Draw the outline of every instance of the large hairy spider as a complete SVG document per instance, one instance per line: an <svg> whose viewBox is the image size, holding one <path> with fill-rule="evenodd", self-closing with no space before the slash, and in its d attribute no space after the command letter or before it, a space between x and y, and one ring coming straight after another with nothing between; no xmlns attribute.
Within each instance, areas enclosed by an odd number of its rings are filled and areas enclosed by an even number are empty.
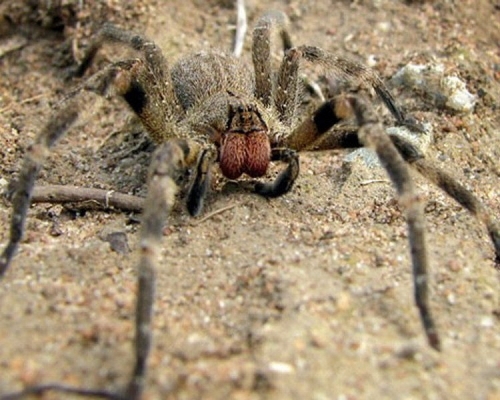
<svg viewBox="0 0 500 400"><path fill-rule="evenodd" d="M380 78L369 68L311 46L293 47L286 26L286 16L280 12L264 14L253 31L253 72L237 58L221 52L207 51L187 56L171 67L156 44L141 36L110 25L104 26L75 73L81 77L91 64L99 48L106 42L121 43L135 50L141 57L113 63L91 77L69 95L29 149L15 185L10 239L0 258L0 276L4 274L10 264L22 237L35 180L51 148L59 138L69 130L79 116L79 94L87 90L103 96L115 94L124 98L158 146L152 157L148 180L148 192L142 216L137 306L136 311L135 366L127 388L121 393L53 385L31 387L11 398L51 390L115 399L138 399L142 393L151 338L151 321L154 298L156 254L161 244L163 226L174 202L178 186L188 170L193 173L187 197L187 207L191 215L199 215L208 189L213 164L218 163L223 175L230 179L236 179L245 174L255 179L264 176L271 162L282 161L286 166L273 182L250 181L250 190L267 197L278 197L290 191L299 174L299 151L350 148L368 146L374 149L396 188L406 215L412 259L415 299L429 344L436 350L440 350L440 341L428 304L427 279L428 261L425 240L423 209L410 177L408 164L436 184L485 224L494 246L497 260L500 260L500 228L488 211L474 195L424 157L416 147L400 137L387 135L368 103L357 95L341 95L324 102L313 114L302 119L298 116L300 84L299 71L302 62L316 63L343 77L362 81L372 87L400 125L416 126L400 109ZM271 34L275 29L280 33L286 53L277 72L272 71L270 58ZM354 115L358 126L355 130L332 130L333 125Z"/></svg>

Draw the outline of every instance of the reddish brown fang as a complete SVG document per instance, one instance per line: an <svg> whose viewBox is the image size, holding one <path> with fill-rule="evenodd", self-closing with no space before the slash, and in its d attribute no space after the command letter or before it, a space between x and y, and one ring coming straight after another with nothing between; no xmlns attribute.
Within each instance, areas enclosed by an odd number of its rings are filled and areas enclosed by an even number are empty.
<svg viewBox="0 0 500 400"><path fill-rule="evenodd" d="M236 179L245 173L252 177L258 177L263 176L266 172L270 161L271 149L268 137L265 132L260 131L247 134L237 133L230 133L224 136L221 142L219 165L224 176L230 179Z"/></svg>
<svg viewBox="0 0 500 400"><path fill-rule="evenodd" d="M253 132L246 136L246 160L244 172L253 178L263 176L266 172L270 162L271 150L270 143L267 134L261 131L262 132Z"/></svg>
<svg viewBox="0 0 500 400"><path fill-rule="evenodd" d="M245 135L233 133L226 135L222 138L220 152L220 160L219 164L223 175L229 179L235 179L241 176L244 171L244 165L247 157L246 152Z"/></svg>

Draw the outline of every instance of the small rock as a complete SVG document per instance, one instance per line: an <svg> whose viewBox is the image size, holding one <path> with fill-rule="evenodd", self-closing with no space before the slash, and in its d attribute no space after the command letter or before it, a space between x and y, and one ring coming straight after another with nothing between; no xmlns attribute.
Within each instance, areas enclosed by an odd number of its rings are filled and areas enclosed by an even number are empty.
<svg viewBox="0 0 500 400"><path fill-rule="evenodd" d="M454 76L443 77L441 84L442 92L447 99L446 102L446 106L456 111L466 113L472 111L476 103L477 98L467 90L465 82Z"/></svg>
<svg viewBox="0 0 500 400"><path fill-rule="evenodd" d="M350 309L351 305L351 296L349 292L344 291L339 293L337 300L337 307L339 311L346 311Z"/></svg>
<svg viewBox="0 0 500 400"><path fill-rule="evenodd" d="M269 367L270 371L282 374L289 374L294 372L295 370L293 366L287 363L274 361L275 362L270 362Z"/></svg>
<svg viewBox="0 0 500 400"><path fill-rule="evenodd" d="M119 232L113 232L108 234L104 236L103 240L109 243L112 250L120 254L127 254L130 252L130 248L128 244L128 240L127 236L125 232L117 231Z"/></svg>
<svg viewBox="0 0 500 400"><path fill-rule="evenodd" d="M494 322L492 317L490 316L485 316L481 318L481 322L480 323L481 327L490 328L494 326Z"/></svg>
<svg viewBox="0 0 500 400"><path fill-rule="evenodd" d="M457 112L466 113L472 111L477 101L477 97L469 92L466 87L466 83L456 76L444 76L445 71L443 64L432 64L426 65L409 63L398 71L392 79L394 84L408 87L412 89L418 89L427 93L430 97L434 98L435 103L449 108Z"/></svg>
<svg viewBox="0 0 500 400"><path fill-rule="evenodd" d="M0 180L0 193L1 193L5 192L8 186L8 182L5 178L1 177Z"/></svg>

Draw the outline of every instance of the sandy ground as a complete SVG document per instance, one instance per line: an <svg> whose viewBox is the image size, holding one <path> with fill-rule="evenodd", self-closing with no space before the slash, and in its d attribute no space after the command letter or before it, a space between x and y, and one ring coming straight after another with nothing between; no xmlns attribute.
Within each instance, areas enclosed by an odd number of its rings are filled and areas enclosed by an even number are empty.
<svg viewBox="0 0 500 400"><path fill-rule="evenodd" d="M181 202L167 223L158 274L153 345L145 399L500 399L500 324L499 269L495 269L493 249L485 231L469 214L422 178L415 174L418 190L427 201L426 212L431 271L431 304L443 343L442 353L428 348L414 304L406 227L390 183L381 169L344 161L345 152L303 153L301 175L291 194L268 201L218 179L201 218L190 218ZM392 0L328 1L246 1L250 27L268 7L283 10L291 17L291 32L296 43L313 44L374 66L406 109L433 128L433 140L426 154L476 193L497 215L500 210L500 139L498 111L500 106L500 5L497 0L408 2ZM21 250L0 285L0 394L18 390L29 384L55 382L110 389L121 389L131 373L138 230L137 215L117 212L90 211L47 204L32 206ZM10 10L24 25L25 35L15 36L19 49L5 52L0 59L0 181L3 188L19 168L23 153L51 112L51 107L75 84L61 78L71 59L68 49L80 57L92 30L108 11L113 21L146 33L161 45L169 59L176 60L184 53L208 47L230 48L236 15L231 1L141 1L131 10L113 1L94 15L86 5L77 16L64 10L54 21L40 10L37 18ZM94 116L61 140L40 176L39 184L70 184L144 194L144 175L150 153L148 145L129 153L142 134L121 101L104 102ZM456 113L425 90L391 84L391 77L407 63L442 63L446 74L460 77L478 100L471 113ZM103 238L110 232L125 232L130 252L116 253ZM0 243L7 243L10 204L0 201ZM67 399L71 396L51 393L43 399ZM9 48L13 36L3 36L0 45ZM244 58L250 61L250 41L247 36ZM118 59L119 51L108 49L110 59ZM3 14L0 28L9 31Z"/></svg>

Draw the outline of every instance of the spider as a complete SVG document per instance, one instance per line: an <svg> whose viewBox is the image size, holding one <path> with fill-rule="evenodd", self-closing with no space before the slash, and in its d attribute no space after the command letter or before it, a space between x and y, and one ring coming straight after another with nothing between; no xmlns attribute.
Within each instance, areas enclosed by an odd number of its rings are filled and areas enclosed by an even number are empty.
<svg viewBox="0 0 500 400"><path fill-rule="evenodd" d="M397 124L418 128L417 124L398 107L393 97L377 74L367 67L312 46L293 46L287 27L287 18L282 12L269 12L260 18L253 32L252 54L254 73L240 60L223 52L205 51L184 57L171 68L156 44L141 36L111 25L102 28L75 72L76 76L83 76L93 61L100 47L107 42L125 44L141 57L112 63L86 80L69 94L29 148L14 188L10 239L0 258L0 276L5 274L21 241L36 177L51 149L60 137L67 133L80 115L79 94L87 90L102 96L120 95L140 119L146 130L158 146L153 154L148 176L147 191L142 217L135 331L135 365L127 387L120 393L55 385L43 385L30 387L10 398L53 390L113 399L136 399L141 398L152 337L151 323L154 298L156 259L161 243L163 226L175 201L175 195L188 170L192 175L186 201L189 213L194 216L201 213L210 182L212 166L217 162L224 177L235 180L245 174L254 180L246 181L245 188L265 197L279 197L290 191L299 175L299 152L303 150L319 150L370 147L374 149L396 188L401 206L405 209L412 260L415 300L429 345L440 351L439 336L428 305L428 262L425 238L423 208L410 176L409 165L433 182L485 224L495 249L496 259L500 262L500 227L483 204L452 177L439 169L412 144L401 137L387 135L370 105L361 95L353 94L338 95L322 103L312 114L302 118L298 115L300 98L299 68L303 62L316 63L345 78L361 81L371 86L394 117ZM278 71L272 72L270 57L272 31L279 32L285 52ZM271 183L257 180L265 175L270 162L283 162L286 166ZM358 122L355 130L332 130L339 122L352 117Z"/></svg>

